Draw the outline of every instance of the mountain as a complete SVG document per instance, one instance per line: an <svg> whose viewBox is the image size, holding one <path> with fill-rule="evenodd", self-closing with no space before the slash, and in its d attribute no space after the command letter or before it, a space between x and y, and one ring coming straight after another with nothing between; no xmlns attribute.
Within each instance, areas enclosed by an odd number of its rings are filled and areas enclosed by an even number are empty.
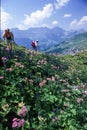
<svg viewBox="0 0 87 130"><path fill-rule="evenodd" d="M79 51L86 50L87 48L87 32L83 32L83 33L78 34L73 37L74 38L69 38L66 40L55 46L51 48L46 51L48 53L59 53L66 54L75 53Z"/></svg>
<svg viewBox="0 0 87 130"><path fill-rule="evenodd" d="M64 41L66 38L70 38L73 37L78 34L82 32L83 31L76 31L70 30L72 31L67 31L61 28L57 27L51 28L43 27L39 27L37 28L32 28L25 30L20 30L17 28L12 28L11 31L12 31L14 35L15 41L18 45L24 46L24 47L32 49L31 48L31 41L35 40L39 40L39 45L40 47L38 48L42 51L43 51L51 47L55 47L54 46L59 44L59 43ZM3 31L3 30L0 31L1 32L1 36L0 36L2 39Z"/></svg>
<svg viewBox="0 0 87 130"><path fill-rule="evenodd" d="M27 48L31 48L31 41L35 40L39 40L40 51L41 50L43 50L48 49L48 48L57 44L64 40L64 39L66 36L66 31L64 29L57 27L52 28L52 29L45 27L40 27L36 28L32 28L25 30L20 30L17 28L12 28L11 30L13 33L15 38L15 42L19 45L25 46ZM2 39L3 31L3 30L0 31L1 33L1 37Z"/></svg>
<svg viewBox="0 0 87 130"><path fill-rule="evenodd" d="M66 31L61 28L57 27L51 29L46 27L40 27L36 28L31 28L27 30L20 30L17 28L12 28L11 30L13 33L15 38L15 42L19 45L25 46L27 48L31 48L31 41L35 40L39 40L39 42L40 50L44 50L50 47L51 46L53 46L61 42L62 41ZM1 35L2 37L2 33L1 31Z"/></svg>

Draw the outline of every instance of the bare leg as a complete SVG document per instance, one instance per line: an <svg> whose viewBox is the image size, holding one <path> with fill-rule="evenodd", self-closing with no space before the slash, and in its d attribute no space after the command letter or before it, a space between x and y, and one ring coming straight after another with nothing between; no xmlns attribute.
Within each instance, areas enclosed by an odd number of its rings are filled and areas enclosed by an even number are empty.
<svg viewBox="0 0 87 130"><path fill-rule="evenodd" d="M8 44L10 45L9 48L11 51L12 49L12 43Z"/></svg>

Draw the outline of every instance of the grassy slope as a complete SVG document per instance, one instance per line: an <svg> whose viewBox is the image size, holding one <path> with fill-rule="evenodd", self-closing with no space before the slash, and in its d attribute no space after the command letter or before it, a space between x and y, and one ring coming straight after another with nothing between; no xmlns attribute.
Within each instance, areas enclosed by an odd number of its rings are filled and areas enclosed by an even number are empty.
<svg viewBox="0 0 87 130"><path fill-rule="evenodd" d="M57 73L56 71L56 74L59 73L61 77L61 75L64 77L63 71L65 71L64 73L68 71L68 73L72 73L73 70L73 74L75 70L75 72L79 77L78 73L79 69L84 68L84 70L87 64L87 51L80 52L73 56L74 55L64 55L66 56L62 55L58 55L54 54L50 55L43 53L38 53L34 54L34 52L30 50L25 49L25 48L20 46L20 47L15 44L13 46L13 53L15 50L15 54L13 55L20 54L21 57L23 54L23 57L28 57L28 55L33 55L33 60L36 60L31 62L37 62L35 63L36 65L38 60L42 60L46 58L48 66L50 65L51 67L51 65L59 67L59 69ZM6 46L4 42L2 40L0 44L1 52L4 54L1 56L6 56L6 51L4 52L2 52ZM24 59L20 59L21 61L22 63ZM47 68L49 72L50 70L50 68ZM26 54L27 53L29 54Z"/></svg>
<svg viewBox="0 0 87 130"><path fill-rule="evenodd" d="M25 121L28 117L27 123L24 127L25 130L31 130L33 127L33 130L42 130L46 129L46 130L50 129L54 130L57 129L64 130L83 129L85 130L87 127L86 122L87 124L87 111L85 111L87 107L87 97L85 93L86 92L87 80L87 51L81 52L73 56L74 55L53 55L55 54L50 55L43 53L35 52L30 50L26 50L25 48L14 45L13 50L14 51L15 49L15 52L10 60L8 58L4 65L0 70L0 76L4 76L4 81L3 78L0 82L0 89L1 93L0 98L1 107L0 108L0 116L1 120L0 127L3 130L9 130L10 125L8 121L9 119L10 118L6 115L13 113L12 112L18 113L16 112L21 108L17 106L21 102L22 102L26 105L29 112L29 114L25 119ZM1 42L0 45L2 51L2 56L6 57L7 52L3 48L7 47L6 46L4 42ZM78 103L77 103L79 98L80 98L84 99L84 103L83 101L82 104ZM6 108L6 112L2 106L8 103L9 107L10 108ZM12 68L12 71L7 71L6 69L8 68ZM30 121L30 119L32 119L32 124ZM14 114L12 118L11 116L11 121L14 116ZM31 84L30 81L34 81ZM21 64L16 64L16 63L20 63ZM52 111L56 110L56 112ZM32 114L34 111L34 115ZM30 123L33 125L28 124ZM51 120L56 120L54 121Z"/></svg>

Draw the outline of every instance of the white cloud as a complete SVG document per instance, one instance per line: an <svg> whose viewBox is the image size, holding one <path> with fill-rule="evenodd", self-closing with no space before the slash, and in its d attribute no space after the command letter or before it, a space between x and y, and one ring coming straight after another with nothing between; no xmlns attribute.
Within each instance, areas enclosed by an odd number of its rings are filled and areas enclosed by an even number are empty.
<svg viewBox="0 0 87 130"><path fill-rule="evenodd" d="M1 12L1 19L0 23L1 27L2 30L6 28L9 28L10 26L10 22L12 19L11 15L10 14L6 12L1 8L0 10Z"/></svg>
<svg viewBox="0 0 87 130"><path fill-rule="evenodd" d="M79 26L87 24L87 16L83 16L78 22L76 19L71 22L70 25L71 26Z"/></svg>
<svg viewBox="0 0 87 130"><path fill-rule="evenodd" d="M71 17L71 14L64 14L64 18Z"/></svg>
<svg viewBox="0 0 87 130"><path fill-rule="evenodd" d="M53 27L54 26L58 25L58 20L57 22L56 20L52 22Z"/></svg>
<svg viewBox="0 0 87 130"><path fill-rule="evenodd" d="M80 25L87 24L87 16L83 16L78 23L78 25Z"/></svg>
<svg viewBox="0 0 87 130"><path fill-rule="evenodd" d="M45 5L43 8L43 10L38 10L35 12L31 13L31 15L25 14L24 17L25 15L25 19L22 24L23 25L19 24L18 26L21 30L21 28L28 28L33 27L40 26L41 22L47 18L48 18L52 15L53 11L53 5L49 3L50 4Z"/></svg>
<svg viewBox="0 0 87 130"><path fill-rule="evenodd" d="M77 20L76 19L74 20L70 23L71 28L72 27L74 26L77 25Z"/></svg>
<svg viewBox="0 0 87 130"><path fill-rule="evenodd" d="M58 9L59 9L67 4L70 0L56 0L56 4L55 2L54 4L57 10Z"/></svg>
<svg viewBox="0 0 87 130"><path fill-rule="evenodd" d="M25 24L16 24L16 27L20 29L21 30L26 30L27 28L28 27L23 25Z"/></svg>
<svg viewBox="0 0 87 130"><path fill-rule="evenodd" d="M74 29L78 28L76 29L81 28L82 28L86 26L87 26L87 16L83 16L78 22L76 19L71 22L70 25L71 28L76 28Z"/></svg>

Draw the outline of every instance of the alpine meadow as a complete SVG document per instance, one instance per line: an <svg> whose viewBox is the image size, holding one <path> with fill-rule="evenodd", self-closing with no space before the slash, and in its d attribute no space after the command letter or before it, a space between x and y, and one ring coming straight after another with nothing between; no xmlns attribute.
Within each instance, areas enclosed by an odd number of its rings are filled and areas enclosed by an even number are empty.
<svg viewBox="0 0 87 130"><path fill-rule="evenodd" d="M27 49L14 43L13 46L12 54L11 58L8 58L8 50L6 50L6 45L4 41L0 39L0 105L0 130L75 130L87 130L87 51L85 50L82 52L75 53L74 55L69 54L65 55L61 54L54 54L56 53L50 54L46 53Z"/></svg>

